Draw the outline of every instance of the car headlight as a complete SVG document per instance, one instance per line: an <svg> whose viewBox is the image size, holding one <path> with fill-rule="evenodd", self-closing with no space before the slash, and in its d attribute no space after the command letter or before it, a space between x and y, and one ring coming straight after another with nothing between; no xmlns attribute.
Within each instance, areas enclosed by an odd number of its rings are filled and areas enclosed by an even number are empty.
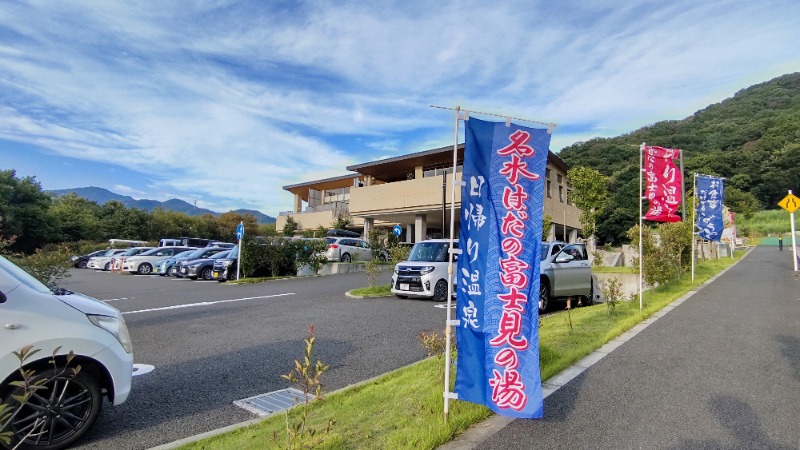
<svg viewBox="0 0 800 450"><path fill-rule="evenodd" d="M69 259L74 262L75 261L79 259L79 256L71 256Z"/></svg>
<svg viewBox="0 0 800 450"><path fill-rule="evenodd" d="M420 269L420 274L422 275L426 275L433 272L435 269L435 267L433 266L425 266Z"/></svg>
<svg viewBox="0 0 800 450"><path fill-rule="evenodd" d="M97 326L111 333L120 343L127 353L132 353L132 342L126 325L123 319L113 317L98 315L87 315L90 321Z"/></svg>
<svg viewBox="0 0 800 450"><path fill-rule="evenodd" d="M395 274L398 274L399 272L399 266L395 266L394 271Z"/></svg>
<svg viewBox="0 0 800 450"><path fill-rule="evenodd" d="M234 260L223 260L222 262L221 260L221 265L226 268L233 264Z"/></svg>

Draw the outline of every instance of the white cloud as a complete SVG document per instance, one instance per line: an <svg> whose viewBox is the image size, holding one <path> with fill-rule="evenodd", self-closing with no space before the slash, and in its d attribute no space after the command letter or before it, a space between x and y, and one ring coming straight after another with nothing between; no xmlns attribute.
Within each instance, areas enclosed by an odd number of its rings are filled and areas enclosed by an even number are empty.
<svg viewBox="0 0 800 450"><path fill-rule="evenodd" d="M456 106L560 123L553 137L553 149L596 136L613 136L659 120L678 119L755 82L800 69L795 43L800 39L800 4L789 2L639 2L610 5L606 2L439 2L429 3L298 2L279 7L270 3L210 1L187 4L149 3L99 1L68 3L0 4L0 20L8 26L8 38L0 47L0 138L41 146L67 156L129 167L147 174L149 185L135 188L189 196L212 209L251 207L273 214L291 207L292 199L280 186L343 174L347 165L450 144L451 116L428 105Z"/></svg>

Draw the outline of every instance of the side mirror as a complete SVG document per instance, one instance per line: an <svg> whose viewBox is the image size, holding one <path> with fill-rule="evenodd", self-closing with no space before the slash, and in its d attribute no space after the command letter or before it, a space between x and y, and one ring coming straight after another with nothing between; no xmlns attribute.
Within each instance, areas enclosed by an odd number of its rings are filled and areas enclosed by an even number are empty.
<svg viewBox="0 0 800 450"><path fill-rule="evenodd" d="M571 255L566 253L561 253L556 256L555 263L566 263L571 261L575 258Z"/></svg>
<svg viewBox="0 0 800 450"><path fill-rule="evenodd" d="M0 291L0 304L5 303L7 301L7 297L4 293Z"/></svg>

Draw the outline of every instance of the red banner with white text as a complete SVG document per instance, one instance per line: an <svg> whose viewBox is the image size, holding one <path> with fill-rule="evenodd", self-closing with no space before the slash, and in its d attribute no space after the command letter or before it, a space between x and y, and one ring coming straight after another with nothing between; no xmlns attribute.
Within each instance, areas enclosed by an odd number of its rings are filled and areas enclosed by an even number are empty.
<svg viewBox="0 0 800 450"><path fill-rule="evenodd" d="M682 198L682 188L683 177L679 168L673 160L679 158L681 150L654 146L644 146L643 151L643 168L646 184L644 197L649 201L649 209L643 218L646 220L662 222L681 222L681 217L676 214Z"/></svg>

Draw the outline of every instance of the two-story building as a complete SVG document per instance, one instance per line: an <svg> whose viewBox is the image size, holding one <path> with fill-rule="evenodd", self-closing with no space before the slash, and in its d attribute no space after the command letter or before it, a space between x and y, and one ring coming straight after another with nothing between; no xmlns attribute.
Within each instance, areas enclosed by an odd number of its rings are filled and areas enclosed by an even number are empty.
<svg viewBox="0 0 800 450"><path fill-rule="evenodd" d="M339 216L350 217L350 227L365 234L374 227L403 227L402 241L415 242L431 237L447 237L449 233L453 147L449 146L346 167L351 174L282 187L294 195L294 210L278 215L276 229L281 230L290 216L298 225L298 231L330 228L333 221ZM576 241L580 227L579 218L580 211L571 204L569 197L570 186L566 176L568 167L557 155L549 151L545 183L544 213L552 218L549 238ZM455 195L455 234L457 237L460 215L461 191L457 189ZM456 179L460 182L464 150L463 144L458 147L456 173Z"/></svg>

